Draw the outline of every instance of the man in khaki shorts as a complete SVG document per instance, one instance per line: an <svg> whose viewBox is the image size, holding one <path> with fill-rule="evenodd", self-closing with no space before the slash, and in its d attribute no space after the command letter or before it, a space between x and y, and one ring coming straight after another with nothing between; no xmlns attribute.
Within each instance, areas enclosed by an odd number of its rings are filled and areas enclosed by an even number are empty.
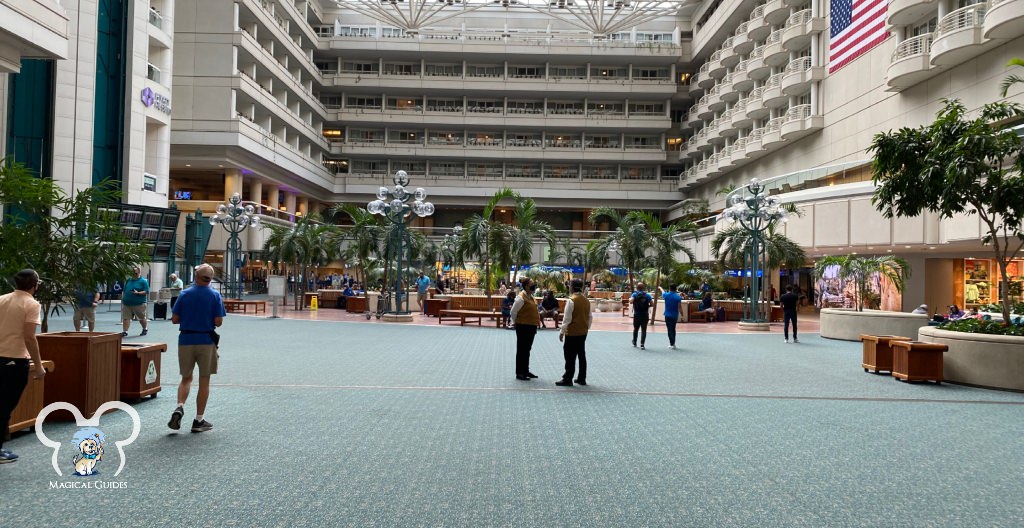
<svg viewBox="0 0 1024 528"><path fill-rule="evenodd" d="M83 320L87 325L88 331L93 332L95 328L95 316L96 308L100 299L100 295L96 288L81 288L76 291L75 295L76 307L73 314L73 324L76 332L81 331Z"/></svg>
<svg viewBox="0 0 1024 528"><path fill-rule="evenodd" d="M149 286L148 279L141 277L141 268L136 265L133 269L133 277L125 282L122 298L122 313L123 327L122 336L127 337L129 328L133 317L140 321L142 328L140 336L145 336L148 332L148 317L147 319Z"/></svg>
<svg viewBox="0 0 1024 528"><path fill-rule="evenodd" d="M191 287L182 291L172 310L172 323L180 325L178 345L178 355L180 371L182 379L178 389L177 405L167 426L174 430L180 429L185 404L189 396L195 367L199 367L199 386L197 396L197 414L191 429L192 433L210 431L214 426L204 419L204 415L209 395L210 376L217 373L217 343L219 337L214 330L222 324L225 311L220 293L209 287L214 275L214 269L208 264L202 264L195 269L195 280Z"/></svg>

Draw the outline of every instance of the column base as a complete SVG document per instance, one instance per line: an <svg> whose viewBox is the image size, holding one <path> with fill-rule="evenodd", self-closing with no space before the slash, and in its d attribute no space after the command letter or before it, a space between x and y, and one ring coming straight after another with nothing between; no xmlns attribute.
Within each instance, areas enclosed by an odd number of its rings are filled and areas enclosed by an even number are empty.
<svg viewBox="0 0 1024 528"><path fill-rule="evenodd" d="M760 331L767 332L770 328L770 324L767 322L749 322L741 321L737 324L739 329L745 331Z"/></svg>
<svg viewBox="0 0 1024 528"><path fill-rule="evenodd" d="M386 322L412 322L413 318L412 314L390 314L386 313L382 315L382 320Z"/></svg>

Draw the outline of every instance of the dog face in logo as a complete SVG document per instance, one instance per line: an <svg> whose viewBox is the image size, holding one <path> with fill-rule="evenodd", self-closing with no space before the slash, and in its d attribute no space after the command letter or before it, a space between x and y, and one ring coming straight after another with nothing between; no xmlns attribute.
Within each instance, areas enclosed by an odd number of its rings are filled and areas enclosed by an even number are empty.
<svg viewBox="0 0 1024 528"><path fill-rule="evenodd" d="M102 461L103 451L103 445L105 441L105 435L99 429L92 427L87 427L79 430L75 435L71 443L76 446L78 453L76 453L72 461L74 465L76 474L82 476L90 476L96 473L95 469L98 463Z"/></svg>

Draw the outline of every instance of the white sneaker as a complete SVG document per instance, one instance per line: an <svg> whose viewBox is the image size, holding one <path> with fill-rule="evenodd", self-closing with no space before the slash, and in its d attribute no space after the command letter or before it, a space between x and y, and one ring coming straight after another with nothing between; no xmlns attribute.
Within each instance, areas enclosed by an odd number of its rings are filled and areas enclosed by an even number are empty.
<svg viewBox="0 0 1024 528"><path fill-rule="evenodd" d="M799 343L799 340L798 339L794 337L793 342L794 343Z"/></svg>
<svg viewBox="0 0 1024 528"><path fill-rule="evenodd" d="M789 339L787 338L788 339L784 339L784 342L788 344L789 343Z"/></svg>
<svg viewBox="0 0 1024 528"><path fill-rule="evenodd" d="M668 348L672 349L676 349L676 346L674 345L670 345L670 347Z"/></svg>

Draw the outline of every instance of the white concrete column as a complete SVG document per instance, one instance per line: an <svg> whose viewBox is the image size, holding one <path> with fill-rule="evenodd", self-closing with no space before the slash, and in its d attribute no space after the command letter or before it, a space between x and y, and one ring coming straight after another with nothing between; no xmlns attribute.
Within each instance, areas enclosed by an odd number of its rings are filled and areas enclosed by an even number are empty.
<svg viewBox="0 0 1024 528"><path fill-rule="evenodd" d="M225 199L229 198L236 192L241 195L243 191L243 178L240 170L235 168L229 168L231 169L226 169L224 177L224 191Z"/></svg>
<svg viewBox="0 0 1024 528"><path fill-rule="evenodd" d="M262 204L262 182L255 179L250 182L250 190L248 200L258 204Z"/></svg>
<svg viewBox="0 0 1024 528"><path fill-rule="evenodd" d="M279 210L280 195L279 192L279 187L276 185L267 185L267 206L274 210Z"/></svg>
<svg viewBox="0 0 1024 528"><path fill-rule="evenodd" d="M298 198L297 208L297 212L303 216L307 216L309 213L309 202L308 198L303 196Z"/></svg>
<svg viewBox="0 0 1024 528"><path fill-rule="evenodd" d="M284 205L288 213L294 215L296 211L296 195L292 192L284 191Z"/></svg>

